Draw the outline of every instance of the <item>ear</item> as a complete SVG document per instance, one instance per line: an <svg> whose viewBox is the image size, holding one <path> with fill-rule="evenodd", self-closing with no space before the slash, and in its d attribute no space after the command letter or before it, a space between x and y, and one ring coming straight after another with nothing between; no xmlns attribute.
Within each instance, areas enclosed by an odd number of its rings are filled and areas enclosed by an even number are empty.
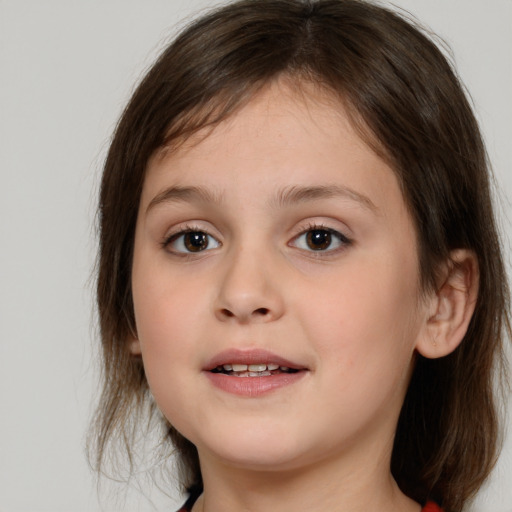
<svg viewBox="0 0 512 512"><path fill-rule="evenodd" d="M479 276L477 258L472 251L460 249L451 252L450 257L443 270L441 284L428 300L428 310L425 328L425 336L420 336L416 346L417 351L426 358L438 358L449 354L455 350L464 338L474 311L478 294Z"/></svg>

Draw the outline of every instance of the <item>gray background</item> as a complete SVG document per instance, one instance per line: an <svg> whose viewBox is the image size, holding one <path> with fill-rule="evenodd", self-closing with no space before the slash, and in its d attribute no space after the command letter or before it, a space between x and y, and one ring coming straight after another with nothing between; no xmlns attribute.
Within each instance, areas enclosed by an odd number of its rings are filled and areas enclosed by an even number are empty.
<svg viewBox="0 0 512 512"><path fill-rule="evenodd" d="M0 411L0 512L68 512L172 510L181 499L172 488L174 503L147 484L142 494L134 486L125 494L122 485L104 485L102 502L98 501L95 482L84 458L84 436L97 384L96 341L93 324L91 275L95 252L94 213L98 179L110 135L123 106L139 77L183 20L211 3L206 0L45 0L0 0L0 171L1 175L0 202ZM397 0L394 4L409 10L451 45L460 74L471 92L486 138L502 198L503 228L512 239L510 198L512 194L512 0ZM512 512L512 440L509 434L504 452L488 487L483 490L472 510L480 512Z"/></svg>

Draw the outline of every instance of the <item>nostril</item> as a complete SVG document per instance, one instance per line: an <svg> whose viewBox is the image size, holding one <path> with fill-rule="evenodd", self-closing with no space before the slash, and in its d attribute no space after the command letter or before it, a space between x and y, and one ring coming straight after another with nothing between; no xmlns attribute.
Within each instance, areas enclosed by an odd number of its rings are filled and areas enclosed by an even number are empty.
<svg viewBox="0 0 512 512"><path fill-rule="evenodd" d="M243 322L247 322L253 320L258 321L258 319L267 320L272 318L272 311L270 308L262 307L251 310L250 308L245 309L241 308L240 310L228 308L223 308L219 309L217 314L219 314L221 318L225 320L235 318Z"/></svg>

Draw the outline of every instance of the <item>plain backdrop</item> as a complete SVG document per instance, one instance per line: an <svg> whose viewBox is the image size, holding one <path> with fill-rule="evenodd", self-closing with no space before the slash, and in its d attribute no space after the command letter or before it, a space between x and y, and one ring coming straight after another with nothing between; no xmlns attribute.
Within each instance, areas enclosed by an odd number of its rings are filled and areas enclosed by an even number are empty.
<svg viewBox="0 0 512 512"><path fill-rule="evenodd" d="M97 186L110 134L133 87L175 30L194 13L212 4L206 0L0 0L0 318L0 512L69 512L174 510L182 498L171 488L172 499L166 498L149 484L141 491L113 483L98 501L96 483L84 456L85 433L98 383L91 278L96 243L94 221ZM512 236L510 198L512 194L512 0L396 0L395 5L408 10L449 43L462 79L469 89L484 132L502 200L502 223L509 240ZM479 512L512 512L512 440L509 434L502 457L491 480L471 510Z"/></svg>

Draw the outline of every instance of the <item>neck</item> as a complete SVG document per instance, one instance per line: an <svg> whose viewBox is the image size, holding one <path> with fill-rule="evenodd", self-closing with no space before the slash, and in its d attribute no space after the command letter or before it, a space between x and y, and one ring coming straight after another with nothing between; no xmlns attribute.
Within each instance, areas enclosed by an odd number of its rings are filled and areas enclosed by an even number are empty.
<svg viewBox="0 0 512 512"><path fill-rule="evenodd" d="M389 471L390 450L385 453L375 454L367 460L352 460L348 457L341 462L339 457L314 463L304 468L279 471L272 469L263 470L238 468L204 457L201 461L204 485L204 492L193 512L238 512L242 511L261 512L277 509L281 512L308 512L322 510L350 512L366 512L371 509L381 512L420 512L420 506L401 493Z"/></svg>

